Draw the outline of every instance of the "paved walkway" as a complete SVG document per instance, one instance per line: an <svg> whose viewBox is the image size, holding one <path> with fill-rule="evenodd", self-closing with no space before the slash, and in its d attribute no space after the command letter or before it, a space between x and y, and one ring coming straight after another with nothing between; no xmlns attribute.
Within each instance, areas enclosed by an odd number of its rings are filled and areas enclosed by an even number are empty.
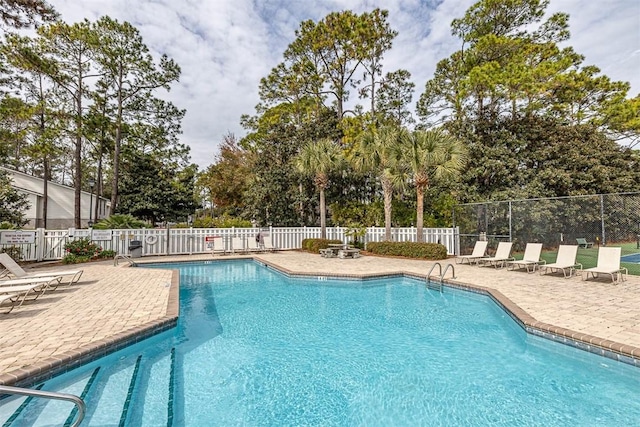
<svg viewBox="0 0 640 427"><path fill-rule="evenodd" d="M75 358L86 356L93 350L106 347L151 325L165 325L175 319L177 312L177 276L170 270L143 270L101 262L73 266L85 270L79 284L46 293L36 301L30 301L6 315L0 306L0 384L14 383L50 368L66 364ZM605 344L613 342L617 351L640 358L640 277L630 276L628 281L615 286L608 280L591 280L584 282L578 277L567 279L557 275L542 276L525 272L455 264L456 284L490 290L502 303L530 324L551 331L557 330L577 339ZM257 255L260 260L279 268L296 274L363 275L403 272L425 275L433 262L369 256L353 259L326 259L316 255L293 251ZM211 260L211 255L145 258L140 261ZM216 259L229 259L216 255Z"/></svg>

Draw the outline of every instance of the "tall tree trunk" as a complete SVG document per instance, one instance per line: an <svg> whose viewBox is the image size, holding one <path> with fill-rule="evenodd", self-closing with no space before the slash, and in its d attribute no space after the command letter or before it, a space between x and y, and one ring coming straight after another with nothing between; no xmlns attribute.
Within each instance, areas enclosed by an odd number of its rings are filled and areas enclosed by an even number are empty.
<svg viewBox="0 0 640 427"><path fill-rule="evenodd" d="M121 146L122 130L122 104L123 100L122 95L122 69L120 68L118 99L116 122L116 132L113 163L113 177L111 201L110 214L111 216L115 213L117 208L118 194L119 168Z"/></svg>
<svg viewBox="0 0 640 427"><path fill-rule="evenodd" d="M423 213L424 207L423 209L424 199L424 186L416 186L417 200L416 222L417 232L417 242L420 243L424 241L423 230Z"/></svg>
<svg viewBox="0 0 640 427"><path fill-rule="evenodd" d="M43 199L42 220L41 227L47 229L48 204L48 182L50 179L50 164L49 159L47 154L44 155L43 164L44 168L43 173Z"/></svg>
<svg viewBox="0 0 640 427"><path fill-rule="evenodd" d="M321 239L326 239L326 213L325 196L325 192L323 187L320 187L319 191L320 193L320 213L321 235Z"/></svg>
<svg viewBox="0 0 640 427"><path fill-rule="evenodd" d="M74 208L74 218L75 228L81 228L81 201L82 179L82 170L81 166L82 152L82 78L81 74L78 78L78 87L75 98L76 104L75 152L74 157L75 168L74 175L75 199Z"/></svg>
<svg viewBox="0 0 640 427"><path fill-rule="evenodd" d="M383 190L384 202L385 228L385 241L391 241L391 227L392 205L392 195L393 195L391 182L386 178L383 177L381 180Z"/></svg>

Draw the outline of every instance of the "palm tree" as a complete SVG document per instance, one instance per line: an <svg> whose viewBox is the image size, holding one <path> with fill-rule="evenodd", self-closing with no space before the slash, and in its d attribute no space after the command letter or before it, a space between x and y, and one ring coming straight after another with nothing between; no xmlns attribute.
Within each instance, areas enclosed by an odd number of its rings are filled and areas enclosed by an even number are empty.
<svg viewBox="0 0 640 427"><path fill-rule="evenodd" d="M322 239L326 239L326 214L325 191L329 184L329 176L332 171L337 169L343 161L342 151L338 145L328 138L324 138L317 141L310 142L304 146L300 152L294 159L294 165L300 174L313 176L315 186L318 188L320 196L319 204L320 212L321 234Z"/></svg>
<svg viewBox="0 0 640 427"><path fill-rule="evenodd" d="M467 161L467 151L463 143L443 130L439 128L426 131L415 131L407 134L403 142L403 162L413 177L417 196L417 216L416 220L417 230L417 241L421 243L424 239L423 234L423 216L424 194L433 179L452 178L459 176Z"/></svg>
<svg viewBox="0 0 640 427"><path fill-rule="evenodd" d="M370 132L366 132L358 139L356 147L351 156L351 160L355 168L362 171L370 171L375 173L380 181L383 191L385 223L385 240L391 240L391 221L393 189L398 186L401 177L398 173L398 168L401 157L401 142L406 131L396 126L383 126L378 129L374 129Z"/></svg>

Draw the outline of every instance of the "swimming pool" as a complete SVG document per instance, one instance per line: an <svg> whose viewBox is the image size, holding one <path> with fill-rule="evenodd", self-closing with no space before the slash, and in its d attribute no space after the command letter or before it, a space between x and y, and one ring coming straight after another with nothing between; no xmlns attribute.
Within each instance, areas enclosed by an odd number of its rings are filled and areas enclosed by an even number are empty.
<svg viewBox="0 0 640 427"><path fill-rule="evenodd" d="M158 268L181 268L181 308L178 327L46 382L43 388L83 394L89 408L85 425L164 426L279 426L286 425L366 426L458 425L630 425L640 419L640 369L527 334L486 296L446 288L443 293L426 289L423 282L406 278L379 279L359 281L288 278L253 261L223 261L206 264L161 264ZM0 423L18 413L11 425L63 425L71 410L62 403L31 402L18 412L22 400L11 400L0 407Z"/></svg>

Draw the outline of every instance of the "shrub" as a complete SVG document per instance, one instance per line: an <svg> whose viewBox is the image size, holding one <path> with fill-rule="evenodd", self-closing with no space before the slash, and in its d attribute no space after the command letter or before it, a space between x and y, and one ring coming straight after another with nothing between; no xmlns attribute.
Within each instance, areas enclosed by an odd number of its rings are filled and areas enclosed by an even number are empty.
<svg viewBox="0 0 640 427"><path fill-rule="evenodd" d="M11 246L13 247L8 247L0 248L0 253L6 253L13 259L18 262L22 260L22 249L21 247Z"/></svg>
<svg viewBox="0 0 640 427"><path fill-rule="evenodd" d="M112 258L116 256L116 251L112 250L104 250L100 253L99 257L102 258Z"/></svg>
<svg viewBox="0 0 640 427"><path fill-rule="evenodd" d="M72 264L90 261L92 259L113 258L117 252L110 250L104 250L98 245L86 238L82 238L65 243L65 249L67 253L61 261L66 264Z"/></svg>
<svg viewBox="0 0 640 427"><path fill-rule="evenodd" d="M328 244L339 244L343 242L335 239L325 239L311 238L309 239L303 239L302 244L302 249L309 252L314 253L318 253L320 249L324 249L329 247Z"/></svg>
<svg viewBox="0 0 640 427"><path fill-rule="evenodd" d="M241 218L233 217L226 215L214 218L208 217L196 218L193 223L193 227L198 228L230 228L234 227L239 228L248 228L253 227L252 222Z"/></svg>
<svg viewBox="0 0 640 427"><path fill-rule="evenodd" d="M393 242L371 242L367 244L367 251L379 255L402 256L406 257L433 260L447 259L447 251L444 245L436 243Z"/></svg>
<svg viewBox="0 0 640 427"><path fill-rule="evenodd" d="M145 222L136 218L129 214L115 214L107 218L103 219L96 223L93 227L95 229L134 229L147 228L150 226Z"/></svg>

